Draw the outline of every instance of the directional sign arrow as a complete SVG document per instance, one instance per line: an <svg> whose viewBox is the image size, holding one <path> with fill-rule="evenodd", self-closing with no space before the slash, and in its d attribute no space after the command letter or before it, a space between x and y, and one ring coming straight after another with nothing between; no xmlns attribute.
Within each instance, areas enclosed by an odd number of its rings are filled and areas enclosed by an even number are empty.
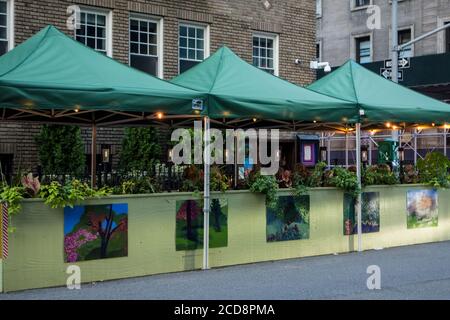
<svg viewBox="0 0 450 320"><path fill-rule="evenodd" d="M402 68L409 68L410 66L410 59L408 58L401 58L399 61L399 66Z"/></svg>
<svg viewBox="0 0 450 320"><path fill-rule="evenodd" d="M380 75L387 79L391 80L392 78L392 69L388 68L381 68L380 71ZM404 74L402 70L399 70L398 73L398 81L403 81L403 78Z"/></svg>
<svg viewBox="0 0 450 320"><path fill-rule="evenodd" d="M391 77L391 73L392 71L388 69L382 69L381 71L381 75L387 79L390 79Z"/></svg>

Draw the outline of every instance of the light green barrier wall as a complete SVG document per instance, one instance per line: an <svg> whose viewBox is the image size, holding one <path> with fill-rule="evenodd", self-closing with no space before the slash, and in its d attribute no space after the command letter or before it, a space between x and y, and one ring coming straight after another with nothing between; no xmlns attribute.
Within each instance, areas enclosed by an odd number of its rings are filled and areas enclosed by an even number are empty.
<svg viewBox="0 0 450 320"><path fill-rule="evenodd" d="M214 194L228 199L228 247L209 250L211 267L215 267L256 262L355 251L357 242L356 236L343 236L343 194L340 190L324 188L310 191L311 200L310 221L310 239L271 243L266 243L266 212L263 196L244 191L235 191L224 194ZM175 204L177 200L190 199L192 194L173 193L169 194L125 197L117 196L99 200L86 201L86 204L128 203L129 209L128 244L128 257L81 262L77 263L81 268L83 282L89 282L195 269L201 268L202 258L202 250L190 251L175 251ZM52 210L40 200L26 200L23 205L23 211L13 219L18 231L10 236L10 256L3 264L3 290L7 291L65 285L67 276L65 270L69 264L64 263L63 250L64 215L62 209ZM429 242L450 240L450 190L439 190L439 227L408 230L406 224L406 192L410 189L424 189L420 186L400 186L390 187L370 187L366 191L380 191L380 232L363 235L364 250ZM289 191L284 191L279 194L289 195Z"/></svg>

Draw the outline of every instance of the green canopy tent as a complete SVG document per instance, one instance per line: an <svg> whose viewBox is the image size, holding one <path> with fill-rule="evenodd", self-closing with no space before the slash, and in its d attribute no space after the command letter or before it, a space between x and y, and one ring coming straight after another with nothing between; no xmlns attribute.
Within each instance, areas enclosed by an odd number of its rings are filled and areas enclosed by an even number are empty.
<svg viewBox="0 0 450 320"><path fill-rule="evenodd" d="M345 118L355 114L355 106L352 102L326 96L303 88L277 77L257 68L243 60L227 47L223 46L209 58L172 80L173 83L208 94L207 109L205 120L205 129L209 129L209 118L222 118L223 122L236 127L254 125L257 120L259 125L267 126L263 122L276 122L278 127L282 125L297 128L303 123L323 122L322 114L327 116L327 122L345 122ZM204 222L204 248L203 261L204 269L208 268L209 190L209 165L205 163ZM208 133L205 137L205 141L209 141Z"/></svg>
<svg viewBox="0 0 450 320"><path fill-rule="evenodd" d="M178 86L129 67L89 48L71 38L52 26L47 26L31 38L0 58L0 107L3 112L0 115L2 120L26 120L65 121L76 123L90 123L95 113L95 123L111 123L142 120L150 121L157 118L156 113L176 115L192 115L192 100L205 97L192 90Z"/></svg>
<svg viewBox="0 0 450 320"><path fill-rule="evenodd" d="M373 124L387 122L396 122L402 124L431 123L444 124L450 120L450 105L439 101L402 86L384 78L365 68L354 61L350 60L345 64L328 75L311 84L308 88L313 91L333 97L353 102L358 112L349 118L349 122L355 123L361 121L367 124ZM361 118L358 110L363 110L365 114Z"/></svg>
<svg viewBox="0 0 450 320"><path fill-rule="evenodd" d="M92 124L92 184L95 184L96 156L96 126L129 123L152 124L162 124L161 117L174 119L199 116L192 113L192 100L199 98L205 100L205 96L197 92L151 76L120 63L79 43L52 26L47 26L35 35L0 58L0 121L37 121L49 123Z"/></svg>
<svg viewBox="0 0 450 320"><path fill-rule="evenodd" d="M234 125L243 118L250 120L254 119L263 120L280 120L292 123L305 123L320 122L326 118L327 122L345 122L345 118L353 116L356 111L355 105L350 101L346 101L313 92L270 74L257 68L243 60L228 47L224 46L206 60L173 79L173 83L208 94L207 115L211 118L235 119L228 122Z"/></svg>
<svg viewBox="0 0 450 320"><path fill-rule="evenodd" d="M319 93L353 102L358 113L348 119L356 124L356 157L358 181L361 187L361 125L369 126L378 125L385 122L397 122L403 127L420 123L446 124L450 119L450 105L426 96L388 80L372 72L353 61L349 61L335 71L312 84L308 88ZM359 196L357 208L358 232L358 250L362 251L361 202L361 196Z"/></svg>

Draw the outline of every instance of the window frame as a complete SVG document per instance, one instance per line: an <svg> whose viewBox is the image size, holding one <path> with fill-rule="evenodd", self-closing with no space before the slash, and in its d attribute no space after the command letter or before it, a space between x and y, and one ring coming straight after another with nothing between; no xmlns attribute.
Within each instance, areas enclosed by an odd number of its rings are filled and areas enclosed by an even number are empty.
<svg viewBox="0 0 450 320"><path fill-rule="evenodd" d="M83 13L101 15L106 15L105 24L105 33L106 31L105 38L106 36L105 43L106 55L111 58L113 57L113 45L112 47L113 40L113 36L112 27L113 23L112 10L97 8L98 7L80 6L80 14ZM76 39L77 33L77 28L74 31L74 40L79 41ZM100 52L92 48L90 48L98 52Z"/></svg>
<svg viewBox="0 0 450 320"><path fill-rule="evenodd" d="M361 43L361 39L365 38L369 38L370 50L370 61L363 63L368 63L373 62L374 59L373 54L373 38L372 34L365 34L361 35L353 36L353 55L354 59L357 63L362 64L361 62L360 49L360 44L359 46L357 45Z"/></svg>
<svg viewBox="0 0 450 320"><path fill-rule="evenodd" d="M278 77L279 75L279 34L274 33L260 32L254 32L253 31L251 40L252 46L251 45L252 51L252 60L253 60L254 56L253 55L253 49L254 51L253 43L254 37L259 37L273 40L273 52L274 50L273 56L274 68L273 66L274 71L274 75ZM260 66L254 66L264 71L269 68L264 69L259 67ZM253 61L252 61L252 65L253 65Z"/></svg>
<svg viewBox="0 0 450 320"><path fill-rule="evenodd" d="M156 76L159 78L164 79L164 50L163 35L164 21L162 17L158 17L144 14L140 13L130 12L129 17L128 35L130 36L130 22L132 19L137 20L143 20L149 22L155 23L157 27L156 37L157 53L158 62L157 65L158 71ZM128 41L129 48L128 49L128 62L131 67L131 55L134 53L131 53L131 38L129 38ZM148 54L144 56L149 56Z"/></svg>
<svg viewBox="0 0 450 320"><path fill-rule="evenodd" d="M450 29L446 29L444 30L446 31L437 33L437 50L436 50L438 54L442 53L446 53L450 52L450 51L446 51L447 40L446 39L448 33ZM438 17L437 26L437 28L442 27L446 24L450 22L450 16L446 16L442 17Z"/></svg>
<svg viewBox="0 0 450 320"><path fill-rule="evenodd" d="M398 41L398 45L401 45L399 36L401 32L408 31L409 29L411 41L412 40L414 39L414 30L413 26L407 26L409 27L399 28L398 31L398 38L397 36ZM414 57L414 44L413 44L406 50L409 51L410 52L410 56L408 58ZM402 52L407 52L404 50L399 53L399 57L402 57Z"/></svg>
<svg viewBox="0 0 450 320"><path fill-rule="evenodd" d="M14 19L14 0L5 0L2 2L6 2L6 26L7 30L6 35L6 39L3 39L3 41L7 41L7 50L5 54L10 51L15 47L15 39L14 24L15 26Z"/></svg>
<svg viewBox="0 0 450 320"><path fill-rule="evenodd" d="M322 17L323 5L322 0L316 0L316 18L320 18Z"/></svg>
<svg viewBox="0 0 450 320"><path fill-rule="evenodd" d="M322 44L323 46L323 41L322 39L318 39L316 42L316 60L319 62L322 62L323 58L323 51ZM317 54L318 52L319 56L317 58ZM318 47L319 50L317 50Z"/></svg>
<svg viewBox="0 0 450 320"><path fill-rule="evenodd" d="M364 10L373 5L373 0L369 0L369 4L365 5L363 5L357 6L357 0L350 0L350 5L351 11L355 11Z"/></svg>
<svg viewBox="0 0 450 320"><path fill-rule="evenodd" d="M198 62L200 63L206 59L210 56L210 26L209 24L205 24L187 21L179 21L177 31L177 57L178 71L178 75L181 74L180 70L181 64L181 60L193 61ZM183 58L183 60L180 56L180 47L181 49L180 42L180 28L182 27L187 27L202 28L204 32L204 40L203 38L204 44L204 55L203 60L194 60L187 58Z"/></svg>

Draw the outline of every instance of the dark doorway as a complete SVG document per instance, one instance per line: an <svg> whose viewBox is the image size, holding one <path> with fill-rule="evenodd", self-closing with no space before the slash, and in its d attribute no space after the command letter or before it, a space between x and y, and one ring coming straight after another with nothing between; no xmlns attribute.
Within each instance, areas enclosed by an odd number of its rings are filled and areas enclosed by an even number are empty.
<svg viewBox="0 0 450 320"><path fill-rule="evenodd" d="M12 154L0 154L1 173L2 173L7 183L11 184L12 180L13 170L13 163L14 155Z"/></svg>

